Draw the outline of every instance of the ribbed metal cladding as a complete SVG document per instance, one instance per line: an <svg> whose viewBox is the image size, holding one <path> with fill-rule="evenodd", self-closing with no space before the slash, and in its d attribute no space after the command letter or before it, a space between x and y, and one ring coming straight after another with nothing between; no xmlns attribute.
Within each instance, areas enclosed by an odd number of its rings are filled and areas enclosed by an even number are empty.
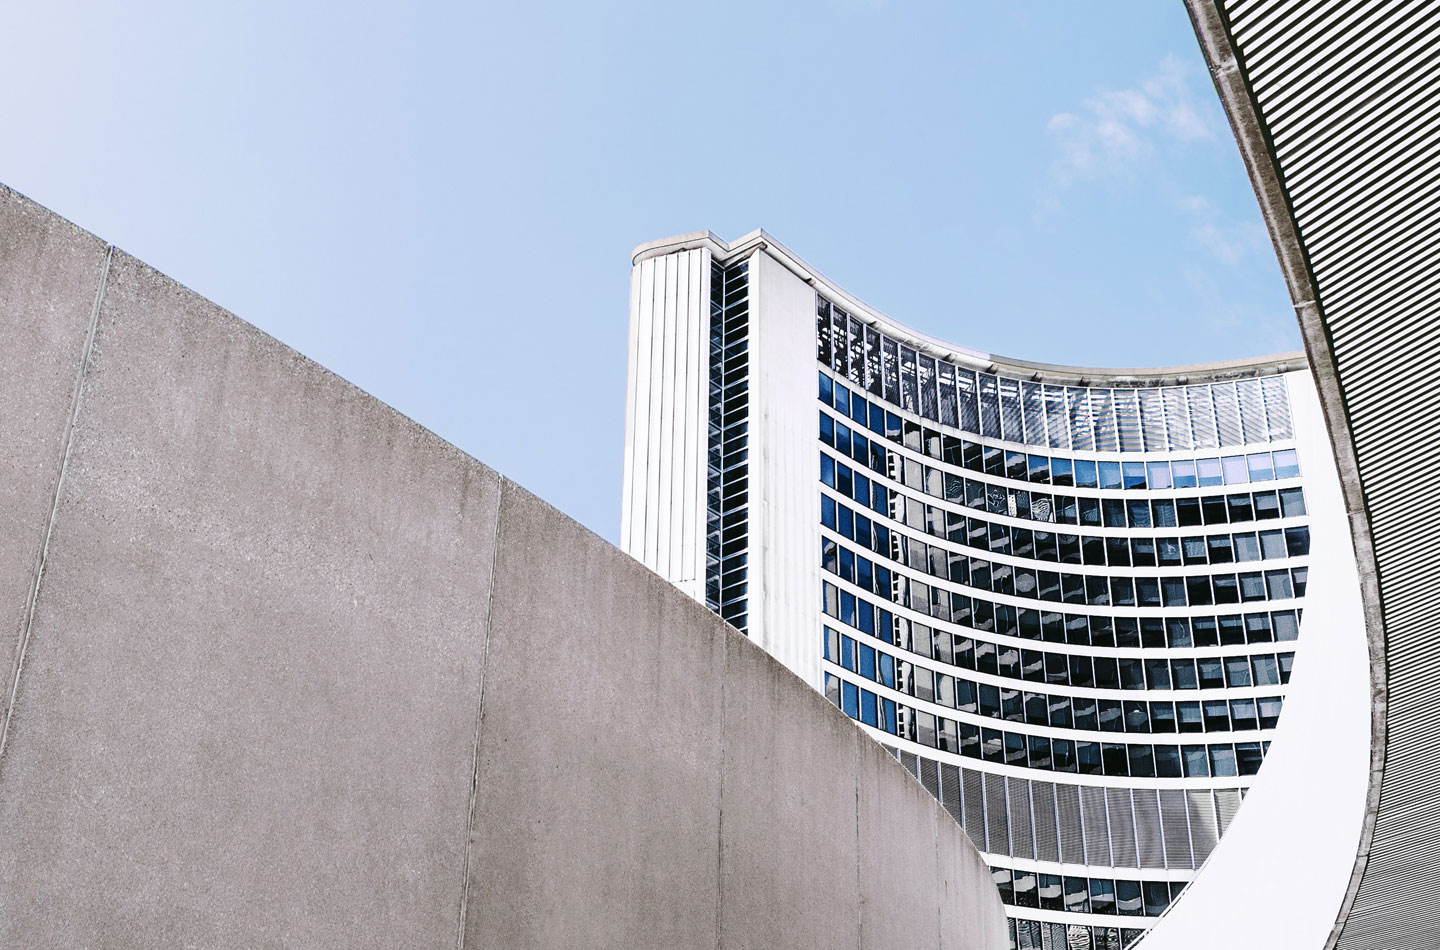
<svg viewBox="0 0 1440 950"><path fill-rule="evenodd" d="M1437 480L1440 412L1432 390L1440 344L1440 64L1440 2L1337 4L1189 0L1191 13L1271 228L1317 375L1357 535L1371 644L1376 704L1377 767L1372 777L1369 831L1331 945L1344 950L1440 947L1440 691L1435 685L1440 646L1434 630L1440 559L1428 486Z"/></svg>

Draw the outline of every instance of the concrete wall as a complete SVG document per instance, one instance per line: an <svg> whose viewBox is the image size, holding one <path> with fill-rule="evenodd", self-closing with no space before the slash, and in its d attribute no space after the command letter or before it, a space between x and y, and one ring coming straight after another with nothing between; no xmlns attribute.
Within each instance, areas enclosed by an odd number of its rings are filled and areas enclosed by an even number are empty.
<svg viewBox="0 0 1440 950"><path fill-rule="evenodd" d="M0 762L0 947L1003 947L1004 913L976 850L922 787L819 695L656 575L432 434L125 254L0 187L0 631L12 649Z"/></svg>

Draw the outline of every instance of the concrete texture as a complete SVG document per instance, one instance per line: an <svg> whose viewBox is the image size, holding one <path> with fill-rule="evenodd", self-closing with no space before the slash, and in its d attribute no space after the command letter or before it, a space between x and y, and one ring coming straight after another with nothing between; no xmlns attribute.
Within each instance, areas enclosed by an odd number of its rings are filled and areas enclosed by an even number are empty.
<svg viewBox="0 0 1440 950"><path fill-rule="evenodd" d="M137 261L0 187L0 598L19 688L4 691L9 731L0 761L0 947L1003 947L1004 913L979 854L923 788L820 696L680 592L565 517L390 409Z"/></svg>

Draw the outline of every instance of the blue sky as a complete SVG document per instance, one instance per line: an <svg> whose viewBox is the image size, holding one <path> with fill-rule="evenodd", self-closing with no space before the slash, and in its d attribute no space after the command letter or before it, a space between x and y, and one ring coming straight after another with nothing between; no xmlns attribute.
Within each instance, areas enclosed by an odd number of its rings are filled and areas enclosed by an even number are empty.
<svg viewBox="0 0 1440 950"><path fill-rule="evenodd" d="M1180 2L989 4L842 0L775 3L407 3L87 4L53 0L10 10L1 73L0 180L110 240L354 382L612 539L618 536L629 250L650 239L707 228L729 239L761 226L851 293L916 329L977 349L1043 361L1110 367L1186 363L1299 349L1293 314L1239 158Z"/></svg>

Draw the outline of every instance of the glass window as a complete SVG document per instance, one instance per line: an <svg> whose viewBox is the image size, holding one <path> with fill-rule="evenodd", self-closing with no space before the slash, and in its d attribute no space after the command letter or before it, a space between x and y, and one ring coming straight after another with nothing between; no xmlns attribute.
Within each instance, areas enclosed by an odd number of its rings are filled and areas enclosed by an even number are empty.
<svg viewBox="0 0 1440 950"><path fill-rule="evenodd" d="M1240 617L1235 615L1226 615L1217 618L1219 640L1222 645L1243 645L1246 641L1243 625Z"/></svg>
<svg viewBox="0 0 1440 950"><path fill-rule="evenodd" d="M1273 452L1274 464L1274 478L1285 478L1298 477L1299 473L1298 456L1296 450L1292 449Z"/></svg>
<svg viewBox="0 0 1440 950"><path fill-rule="evenodd" d="M1016 906L1027 907L1038 907L1038 901L1035 872L1016 868L1013 873L1014 895L1014 902Z"/></svg>
<svg viewBox="0 0 1440 950"><path fill-rule="evenodd" d="M1289 599L1295 595L1294 589L1291 582L1291 576L1289 571L1283 569L1265 572L1265 583L1270 599L1274 600Z"/></svg>
<svg viewBox="0 0 1440 950"><path fill-rule="evenodd" d="M1038 874L1038 887L1039 905L1042 909L1053 910L1063 910L1065 906L1063 898L1062 879L1060 875L1042 873Z"/></svg>
<svg viewBox="0 0 1440 950"><path fill-rule="evenodd" d="M1050 468L1052 484L1059 486L1070 486L1074 484L1071 460L1057 457L1051 460Z"/></svg>
<svg viewBox="0 0 1440 950"><path fill-rule="evenodd" d="M1230 714L1233 727L1236 731L1253 730L1258 728L1257 714L1255 701L1251 699L1230 700Z"/></svg>
<svg viewBox="0 0 1440 950"><path fill-rule="evenodd" d="M1227 685L1231 687L1240 687L1252 685L1250 664L1245 657L1233 657L1225 659L1225 666Z"/></svg>
<svg viewBox="0 0 1440 950"><path fill-rule="evenodd" d="M1165 882L1145 881L1142 886L1144 898L1144 911L1146 916L1158 916L1164 913L1170 902L1168 888Z"/></svg>
<svg viewBox="0 0 1440 950"><path fill-rule="evenodd" d="M1215 776L1238 776L1234 746L1228 745L1216 745L1210 747L1211 774Z"/></svg>
<svg viewBox="0 0 1440 950"><path fill-rule="evenodd" d="M1209 758L1205 745L1188 745L1181 748L1184 760L1185 777L1209 777Z"/></svg>
<svg viewBox="0 0 1440 950"><path fill-rule="evenodd" d="M1153 490L1163 490L1172 488L1170 465L1166 462L1149 462L1147 466L1147 475L1148 487Z"/></svg>
<svg viewBox="0 0 1440 950"><path fill-rule="evenodd" d="M1074 463L1075 486L1093 488L1098 487L1096 463L1092 461L1076 459Z"/></svg>
<svg viewBox="0 0 1440 950"><path fill-rule="evenodd" d="M1233 547L1235 560L1241 562L1255 561L1260 559L1260 549L1256 534L1252 532L1238 533L1232 536Z"/></svg>
<svg viewBox="0 0 1440 950"><path fill-rule="evenodd" d="M1152 504L1153 522L1154 526L1163 528L1176 527L1178 523L1174 500L1153 500Z"/></svg>
<svg viewBox="0 0 1440 950"><path fill-rule="evenodd" d="M877 726L876 696L868 690L860 690L861 701L860 706L860 720L867 725Z"/></svg>
<svg viewBox="0 0 1440 950"><path fill-rule="evenodd" d="M1128 917L1140 917L1145 911L1145 903L1140 898L1140 881L1115 881L1115 909Z"/></svg>
<svg viewBox="0 0 1440 950"><path fill-rule="evenodd" d="M1124 462L1122 466L1123 478L1123 488L1128 489L1143 489L1147 488L1146 466L1144 462Z"/></svg>
<svg viewBox="0 0 1440 950"><path fill-rule="evenodd" d="M1235 748L1239 774L1244 775L1253 775L1257 774L1263 759L1260 743L1255 742L1249 743L1237 743Z"/></svg>
<svg viewBox="0 0 1440 950"><path fill-rule="evenodd" d="M1178 725L1180 733L1198 733L1204 731L1204 723L1199 702L1176 702L1176 708Z"/></svg>
<svg viewBox="0 0 1440 950"><path fill-rule="evenodd" d="M1249 475L1245 456L1230 456L1222 459L1224 480L1226 484L1243 484L1249 481Z"/></svg>
<svg viewBox="0 0 1440 950"><path fill-rule="evenodd" d="M1118 489L1122 488L1121 468L1118 462L1102 461L1098 463L1099 487L1103 489Z"/></svg>
<svg viewBox="0 0 1440 950"><path fill-rule="evenodd" d="M1116 914L1114 881L1096 878L1092 878L1089 883L1091 913L1100 914Z"/></svg>
<svg viewBox="0 0 1440 950"><path fill-rule="evenodd" d="M1247 462L1249 479L1251 482L1269 480L1274 477L1274 472L1272 467L1271 456L1268 452L1247 455Z"/></svg>
<svg viewBox="0 0 1440 950"><path fill-rule="evenodd" d="M1032 482L1049 483L1049 457L1041 455L1028 455L1028 479Z"/></svg>
<svg viewBox="0 0 1440 950"><path fill-rule="evenodd" d="M1211 458L1207 459L1197 459L1196 464L1199 486L1204 487L1217 486L1223 483L1221 472L1221 464L1219 459Z"/></svg>
<svg viewBox="0 0 1440 950"><path fill-rule="evenodd" d="M1276 727L1282 707L1282 699L1278 697L1266 697L1258 700L1258 715L1260 729L1272 729Z"/></svg>
<svg viewBox="0 0 1440 950"><path fill-rule="evenodd" d="M1200 689L1215 689L1224 687L1224 667L1221 659L1216 657L1205 657L1197 660Z"/></svg>
<svg viewBox="0 0 1440 950"><path fill-rule="evenodd" d="M1298 619L1295 611L1277 611L1270 614L1275 641L1282 641L1294 640L1298 638Z"/></svg>
<svg viewBox="0 0 1440 950"><path fill-rule="evenodd" d="M1226 496L1229 521L1233 523L1241 523L1254 520L1253 507L1250 493L1236 493Z"/></svg>
<svg viewBox="0 0 1440 950"><path fill-rule="evenodd" d="M1253 669L1255 685L1277 685L1280 681L1279 671L1274 655L1256 655L1251 658L1251 664Z"/></svg>
<svg viewBox="0 0 1440 950"><path fill-rule="evenodd" d="M1298 488L1279 489L1279 497L1284 517L1296 517L1306 515L1306 509L1302 489Z"/></svg>
<svg viewBox="0 0 1440 950"><path fill-rule="evenodd" d="M1180 754L1180 747L1171 745L1154 746L1156 772L1157 776L1170 778L1183 776L1183 769Z"/></svg>
<svg viewBox="0 0 1440 950"><path fill-rule="evenodd" d="M1191 659L1170 660L1172 678L1173 676L1174 689L1188 690L1197 688L1196 660ZM1165 661L1155 661L1161 663Z"/></svg>
<svg viewBox="0 0 1440 950"><path fill-rule="evenodd" d="M1195 462L1192 460L1172 461L1173 480L1175 488L1192 488L1198 486L1198 482Z"/></svg>
<svg viewBox="0 0 1440 950"><path fill-rule="evenodd" d="M1176 716L1174 704L1169 702L1150 702L1149 707L1149 718L1152 733L1176 733Z"/></svg>
<svg viewBox="0 0 1440 950"><path fill-rule="evenodd" d="M1193 645L1197 647L1211 647L1219 644L1218 630L1215 618L1211 617L1192 617L1190 623L1192 634Z"/></svg>
<svg viewBox="0 0 1440 950"><path fill-rule="evenodd" d="M1075 913L1090 913L1088 880L1083 877L1064 876L1064 911Z"/></svg>

